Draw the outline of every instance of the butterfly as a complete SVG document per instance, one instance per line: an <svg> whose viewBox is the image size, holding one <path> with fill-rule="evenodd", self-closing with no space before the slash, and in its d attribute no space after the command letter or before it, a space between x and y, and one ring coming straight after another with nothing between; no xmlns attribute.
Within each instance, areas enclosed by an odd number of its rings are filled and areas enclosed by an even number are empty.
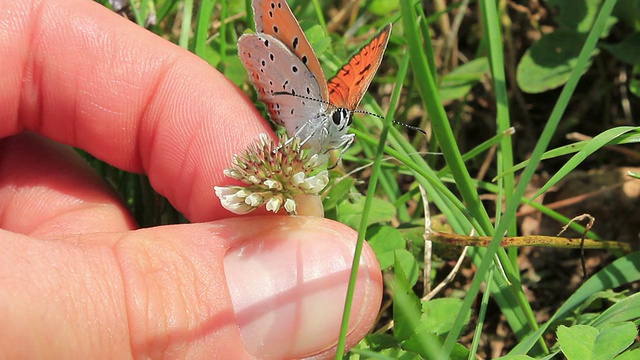
<svg viewBox="0 0 640 360"><path fill-rule="evenodd" d="M265 104L272 119L277 123L285 126L290 136L300 138L301 144L317 153L342 148L341 157L354 140L355 135L346 133L352 122L353 113L358 106L379 67L391 33L391 23L385 27L327 82L319 61L293 13L285 0L252 0L255 21L256 33L242 35L238 41L238 54L248 73L261 101Z"/></svg>

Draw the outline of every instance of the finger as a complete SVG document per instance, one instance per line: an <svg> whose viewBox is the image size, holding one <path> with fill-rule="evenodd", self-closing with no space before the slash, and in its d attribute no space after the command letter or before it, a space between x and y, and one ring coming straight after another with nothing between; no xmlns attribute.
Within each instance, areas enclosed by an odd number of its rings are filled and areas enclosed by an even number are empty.
<svg viewBox="0 0 640 360"><path fill-rule="evenodd" d="M4 105L0 118L0 137L11 135L27 129L63 143L79 147L107 162L125 170L146 173L155 189L165 196L192 221L199 221L228 215L214 196L213 186L230 183L223 178L222 169L230 164L231 157L256 139L258 133L271 131L242 92L227 79L200 59L184 50L131 23L93 2L84 0L45 1L5 2L0 18L0 61L4 81L0 83L0 104Z"/></svg>
<svg viewBox="0 0 640 360"><path fill-rule="evenodd" d="M247 351L254 356L274 359L297 358L334 358L357 236L356 232L342 224L315 217L284 217L264 218L227 220L241 228L246 222L258 227L248 237L248 241L228 252L224 260L226 276L234 302L235 314ZM358 274L347 338L347 349L361 340L374 325L380 306L382 295L382 279L378 262L371 248L365 243ZM264 223L274 227L265 231Z"/></svg>
<svg viewBox="0 0 640 360"><path fill-rule="evenodd" d="M209 224L191 224L140 230L123 235L105 233L89 235L95 238L78 245L67 242L43 242L12 234L0 233L2 237L13 236L5 243L9 251L0 252L0 308L4 323L0 330L0 358L97 358L158 358L169 357L192 358L302 358L314 356L325 359L335 348L356 234L347 227L330 221L308 217L272 216L223 220ZM380 305L382 284L379 266L370 248L366 247L362 257L348 339L349 344L357 343L372 326ZM30 346L11 346L20 343Z"/></svg>
<svg viewBox="0 0 640 360"><path fill-rule="evenodd" d="M58 238L72 234L83 234L88 232L123 231L135 228L135 223L117 195L73 149L29 133L0 140L0 215L0 228L40 238Z"/></svg>

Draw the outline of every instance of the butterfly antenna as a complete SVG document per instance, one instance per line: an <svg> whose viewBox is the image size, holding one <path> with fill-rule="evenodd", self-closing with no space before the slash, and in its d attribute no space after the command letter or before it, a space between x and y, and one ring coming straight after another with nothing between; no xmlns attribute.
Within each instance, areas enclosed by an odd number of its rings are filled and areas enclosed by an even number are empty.
<svg viewBox="0 0 640 360"><path fill-rule="evenodd" d="M296 97L308 100L313 101L319 102L330 106L336 107L336 106L322 99L319 99L306 96L284 91L280 91L278 92L274 92L273 95L287 95Z"/></svg>
<svg viewBox="0 0 640 360"><path fill-rule="evenodd" d="M426 135L426 132L422 129L418 127L394 120L392 120L392 123L406 127L413 130L418 131ZM354 113L360 113L369 115L377 117L381 119L384 119L384 117L375 113L363 110L355 110L351 112Z"/></svg>
<svg viewBox="0 0 640 360"><path fill-rule="evenodd" d="M369 115L382 119L384 119L384 117L378 114L364 110L354 110L350 112L353 113L357 113Z"/></svg>
<svg viewBox="0 0 640 360"><path fill-rule="evenodd" d="M311 98L306 96L284 91L280 91L272 94L276 95L287 95L296 97L312 101L320 102L330 106L338 107L322 99ZM401 122L392 119L392 123L406 127L413 130L418 131L425 135L427 134L423 129ZM359 113L369 115L380 118L380 119L384 119L384 117L375 113L364 110L354 110L350 113Z"/></svg>
<svg viewBox="0 0 640 360"><path fill-rule="evenodd" d="M393 120L392 121L393 123L397 125L400 125L405 127L419 132L426 136L426 131L418 127L414 126L401 122Z"/></svg>

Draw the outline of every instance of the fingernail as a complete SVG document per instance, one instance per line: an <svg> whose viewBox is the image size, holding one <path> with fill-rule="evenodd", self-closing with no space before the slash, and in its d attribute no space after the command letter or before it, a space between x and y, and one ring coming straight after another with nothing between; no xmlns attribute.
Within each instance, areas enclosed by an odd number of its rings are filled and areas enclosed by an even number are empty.
<svg viewBox="0 0 640 360"><path fill-rule="evenodd" d="M327 224L326 220L307 217L290 217L292 226L279 225L251 239L247 239L227 252L224 262L226 277L242 338L248 353L263 359L302 358L318 354L335 346L337 342L355 244L355 232L345 239L344 230L338 231ZM370 321L373 306L377 312L381 296L380 277L375 258L371 256L362 256L349 328L354 329L362 320Z"/></svg>

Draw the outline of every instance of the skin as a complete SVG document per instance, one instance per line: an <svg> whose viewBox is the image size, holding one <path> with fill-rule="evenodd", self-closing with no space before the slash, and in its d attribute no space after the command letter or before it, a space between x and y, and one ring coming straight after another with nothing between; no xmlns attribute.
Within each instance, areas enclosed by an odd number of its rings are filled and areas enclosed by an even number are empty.
<svg viewBox="0 0 640 360"><path fill-rule="evenodd" d="M234 217L221 207L212 186L230 184L222 173L233 155L257 139L259 132L272 133L244 94L222 75L198 58L88 0L33 1L3 1L0 8L0 137L0 337L0 358L235 358L324 358L333 356L357 233L344 225L318 217L266 215ZM193 223L140 229L114 192L71 148L76 146L123 170L146 174L153 186ZM362 339L374 324L383 294L380 268L371 249L365 243L347 340L350 347ZM312 202L305 214L317 214L322 211Z"/></svg>

